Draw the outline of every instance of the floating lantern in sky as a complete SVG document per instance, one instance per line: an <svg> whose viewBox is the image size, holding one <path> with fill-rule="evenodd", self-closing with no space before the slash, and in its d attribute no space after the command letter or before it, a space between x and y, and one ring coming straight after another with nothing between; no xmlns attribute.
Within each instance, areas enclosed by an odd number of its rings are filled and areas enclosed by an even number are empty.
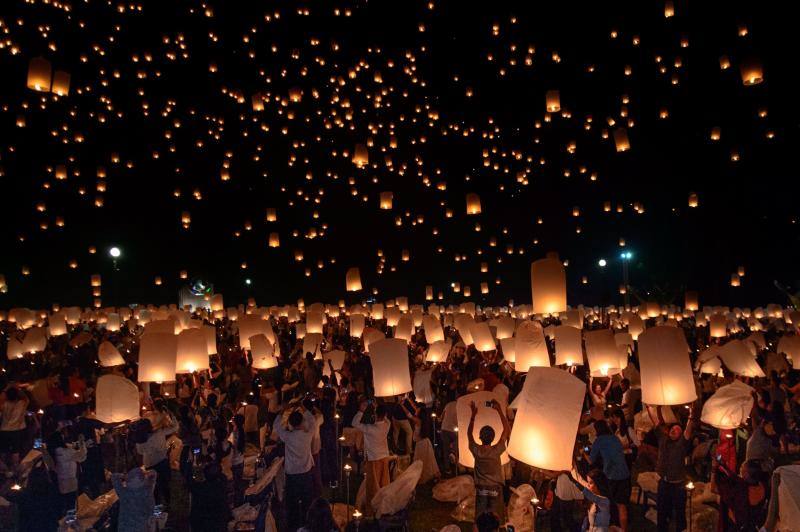
<svg viewBox="0 0 800 532"><path fill-rule="evenodd" d="M42 92L49 92L51 88L52 70L50 62L42 57L34 57L29 63L27 82L27 87L30 89Z"/></svg>
<svg viewBox="0 0 800 532"><path fill-rule="evenodd" d="M355 267L347 269L346 276L346 290L349 292L359 291L362 290L362 285L361 281L359 268Z"/></svg>
<svg viewBox="0 0 800 532"><path fill-rule="evenodd" d="M380 209L387 210L391 210L393 205L393 193L390 191L385 191L380 193Z"/></svg>
<svg viewBox="0 0 800 532"><path fill-rule="evenodd" d="M468 193L466 196L466 213L469 215L476 215L482 212L480 197L475 193Z"/></svg>
<svg viewBox="0 0 800 532"><path fill-rule="evenodd" d="M642 401L647 404L656 405L676 405L689 403L697 398L689 355L689 348L681 328L667 326L658 326L649 329L638 337L638 347L642 392Z"/></svg>
<svg viewBox="0 0 800 532"><path fill-rule="evenodd" d="M558 90L549 90L546 94L546 111L549 113L558 113L561 109L560 98L560 94Z"/></svg>
<svg viewBox="0 0 800 532"><path fill-rule="evenodd" d="M587 331L584 334L586 353L592 376L599 377L604 377L621 372L619 355L612 330L606 329L599 329L601 330Z"/></svg>
<svg viewBox="0 0 800 532"><path fill-rule="evenodd" d="M538 366L550 367L550 360L548 352L547 345L542 329L530 321L523 321L518 327L515 334L515 371L520 372L527 372L530 367L540 367Z"/></svg>
<svg viewBox="0 0 800 532"><path fill-rule="evenodd" d="M120 354L117 348L113 344L108 341L103 341L98 347L98 357L101 367L111 367L125 364L125 360Z"/></svg>
<svg viewBox="0 0 800 532"><path fill-rule="evenodd" d="M352 159L353 164L357 167L362 168L366 167L369 163L369 153L366 145L362 144L356 144Z"/></svg>
<svg viewBox="0 0 800 532"><path fill-rule="evenodd" d="M51 91L55 94L59 96L66 96L69 94L70 80L71 77L70 74L64 71L56 70L53 74Z"/></svg>
<svg viewBox="0 0 800 532"><path fill-rule="evenodd" d="M561 365L565 364L568 366L583 364L582 333L580 329L569 325L560 325L555 328L555 345L556 365Z"/></svg>
<svg viewBox="0 0 800 532"><path fill-rule="evenodd" d="M760 61L754 57L747 57L742 62L740 66L740 71L742 82L745 86L753 86L762 83L764 79L763 68Z"/></svg>
<svg viewBox="0 0 800 532"><path fill-rule="evenodd" d="M470 325L470 330L475 347L479 351L486 352L496 350L496 344L488 325L486 322L475 322Z"/></svg>
<svg viewBox="0 0 800 532"><path fill-rule="evenodd" d="M753 388L738 380L734 380L731 384L720 387L703 405L700 421L718 429L737 429L745 422L750 415L754 403L753 394Z"/></svg>
<svg viewBox="0 0 800 532"><path fill-rule="evenodd" d="M566 276L564 267L560 260L552 258L545 258L533 262L531 266L531 281L533 308L533 314L553 314L565 311L567 306L566 285Z"/></svg>
<svg viewBox="0 0 800 532"><path fill-rule="evenodd" d="M262 370L270 369L277 366L278 362L274 355L274 347L264 334L256 334L248 339L251 349L252 361L252 368Z"/></svg>
<svg viewBox="0 0 800 532"><path fill-rule="evenodd" d="M205 333L200 329L184 329L178 336L176 364L176 373L192 373L198 371L203 371L209 369L209 363L208 348Z"/></svg>
<svg viewBox="0 0 800 532"><path fill-rule="evenodd" d="M627 131L625 128L618 128L614 130L613 135L615 146L617 152L624 152L630 150L630 144Z"/></svg>
<svg viewBox="0 0 800 532"><path fill-rule="evenodd" d="M585 383L564 370L556 368L533 367L529 370L518 407L508 447L508 454L515 459L534 467L554 471L571 470L576 436L586 390Z"/></svg>
<svg viewBox="0 0 800 532"><path fill-rule="evenodd" d="M695 312L699 310L699 299L697 291L685 291L685 309L689 311Z"/></svg>

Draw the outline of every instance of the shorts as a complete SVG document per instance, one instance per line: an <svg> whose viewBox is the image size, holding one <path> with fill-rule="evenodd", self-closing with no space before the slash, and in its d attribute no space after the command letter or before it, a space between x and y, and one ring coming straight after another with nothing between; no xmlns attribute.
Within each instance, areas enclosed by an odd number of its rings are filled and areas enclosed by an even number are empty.
<svg viewBox="0 0 800 532"><path fill-rule="evenodd" d="M21 430L9 431L0 431L0 452L8 453L10 454L22 452L26 431L26 429L19 429Z"/></svg>
<svg viewBox="0 0 800 532"><path fill-rule="evenodd" d="M612 502L622 505L630 503L631 490L632 488L630 477L620 480L608 480L609 488L609 497Z"/></svg>

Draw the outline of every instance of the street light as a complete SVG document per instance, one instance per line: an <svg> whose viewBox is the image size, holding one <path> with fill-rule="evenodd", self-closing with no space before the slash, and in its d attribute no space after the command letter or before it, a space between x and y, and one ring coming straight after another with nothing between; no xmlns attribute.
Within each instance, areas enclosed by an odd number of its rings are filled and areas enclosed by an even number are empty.
<svg viewBox="0 0 800 532"><path fill-rule="evenodd" d="M624 302L626 308L629 304L629 299L628 290L629 286L628 277L628 262L632 259L633 255L631 251L625 251L620 253L620 258L622 262L623 276L623 283L625 287Z"/></svg>
<svg viewBox="0 0 800 532"><path fill-rule="evenodd" d="M121 257L121 251L119 247L115 246L114 246L110 248L108 252L110 257L112 258L113 268L115 271L118 270L117 263L117 259Z"/></svg>

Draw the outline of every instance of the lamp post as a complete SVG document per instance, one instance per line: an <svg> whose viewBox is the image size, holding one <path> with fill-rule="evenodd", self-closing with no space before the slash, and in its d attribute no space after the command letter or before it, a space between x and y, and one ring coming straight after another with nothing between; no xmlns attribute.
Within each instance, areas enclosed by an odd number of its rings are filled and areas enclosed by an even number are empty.
<svg viewBox="0 0 800 532"><path fill-rule="evenodd" d="M622 262L623 284L625 288L624 300L624 304L626 307L629 306L629 292L628 269L628 262L632 259L633 255L631 251L625 251L620 254L620 258Z"/></svg>
<svg viewBox="0 0 800 532"><path fill-rule="evenodd" d="M695 487L692 481L689 481L685 487L687 492L687 496L689 508L689 513L688 532L692 532L692 493Z"/></svg>

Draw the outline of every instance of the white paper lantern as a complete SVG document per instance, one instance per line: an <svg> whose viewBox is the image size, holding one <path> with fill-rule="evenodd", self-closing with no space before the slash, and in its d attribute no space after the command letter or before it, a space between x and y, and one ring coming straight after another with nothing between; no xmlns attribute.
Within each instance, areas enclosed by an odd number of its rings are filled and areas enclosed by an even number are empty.
<svg viewBox="0 0 800 532"><path fill-rule="evenodd" d="M100 376L97 382L95 395L96 399L96 405L95 412L97 420L104 423L118 423L128 420L137 420L140 414L139 401L139 390L136 384L125 378L114 374Z"/></svg>
<svg viewBox="0 0 800 532"><path fill-rule="evenodd" d="M619 356L614 338L613 333L610 329L602 329L593 331L585 331L584 334L586 354L592 376L599 377L604 377L621 372Z"/></svg>
<svg viewBox="0 0 800 532"><path fill-rule="evenodd" d="M303 339L303 357L305 357L307 353L313 353L315 359L322 359L322 351L321 346L324 339L323 335L320 333L307 332Z"/></svg>
<svg viewBox="0 0 800 532"><path fill-rule="evenodd" d="M178 336L178 342L176 364L176 373L192 373L196 371L201 371L209 369L209 363L208 348L205 333L199 329L184 329Z"/></svg>
<svg viewBox="0 0 800 532"><path fill-rule="evenodd" d="M718 429L737 429L744 423L750 415L754 402L752 394L753 388L738 380L734 380L731 384L721 387L704 403L701 416L701 421Z"/></svg>
<svg viewBox="0 0 800 532"><path fill-rule="evenodd" d="M385 338L385 336L382 332L370 327L367 327L362 334L362 340L364 344L365 351L369 353L370 345L376 342Z"/></svg>
<svg viewBox="0 0 800 532"><path fill-rule="evenodd" d="M323 369L323 374L330 376L330 372L329 361L331 366L332 364L334 370L341 370L342 367L346 358L346 353L341 350L333 350L328 352L323 353L324 364Z"/></svg>
<svg viewBox="0 0 800 532"><path fill-rule="evenodd" d="M764 371L758 364L742 340L734 339L719 347L719 355L727 368L736 375L747 377L765 377Z"/></svg>
<svg viewBox="0 0 800 532"><path fill-rule="evenodd" d="M410 315L404 313L400 318L396 327L394 337L409 342L412 340L414 326L413 325L413 321Z"/></svg>
<svg viewBox="0 0 800 532"><path fill-rule="evenodd" d="M448 340L438 340L429 344L429 347L425 357L425 361L428 362L438 363L446 361L451 348L451 342Z"/></svg>
<svg viewBox="0 0 800 532"><path fill-rule="evenodd" d="M510 338L504 338L500 340L500 344L503 352L503 356L504 360L511 363L515 363L516 359L516 338L512 337Z"/></svg>
<svg viewBox="0 0 800 532"><path fill-rule="evenodd" d="M62 335L67 334L66 317L63 311L51 314L48 319L49 328L49 332L50 336L58 336Z"/></svg>
<svg viewBox="0 0 800 532"><path fill-rule="evenodd" d="M470 331L476 350L484 352L496 350L496 345L489 326L486 322L475 322L470 325Z"/></svg>
<svg viewBox="0 0 800 532"><path fill-rule="evenodd" d="M795 336L782 336L778 343L777 352L785 354L790 361L800 361L800 336L793 335ZM762 342L763 340L763 334L762 336Z"/></svg>
<svg viewBox="0 0 800 532"><path fill-rule="evenodd" d="M565 364L568 366L583 364L583 358L582 337L581 330L575 327L568 325L562 325L555 327L554 331L555 337L555 345L556 365L561 365Z"/></svg>
<svg viewBox="0 0 800 532"><path fill-rule="evenodd" d="M430 315L424 315L422 319L424 332L425 332L426 341L430 344L444 340L444 333L438 317Z"/></svg>
<svg viewBox="0 0 800 532"><path fill-rule="evenodd" d="M277 366L278 362L274 355L274 346L263 333L249 337L248 341L251 347L252 363L252 369L266 370Z"/></svg>
<svg viewBox="0 0 800 532"><path fill-rule="evenodd" d="M22 342L22 348L24 353L28 353L43 352L47 346L47 329L44 327L35 326L27 329L25 336Z"/></svg>
<svg viewBox="0 0 800 532"><path fill-rule="evenodd" d="M547 470L559 471L572 469L574 446L586 390L585 383L563 370L556 368L533 367L529 370L518 407L510 439L508 451L512 457L531 466Z"/></svg>
<svg viewBox="0 0 800 532"><path fill-rule="evenodd" d="M376 397L387 397L394 396L408 392L412 390L409 368L408 350L406 341L395 338L386 338L370 344L369 353L373 370L373 381Z"/></svg>
<svg viewBox="0 0 800 532"><path fill-rule="evenodd" d="M358 291L362 290L362 285L361 281L359 268L355 267L347 269L346 276L346 290L349 292L354 291Z"/></svg>
<svg viewBox="0 0 800 532"><path fill-rule="evenodd" d="M178 338L173 333L153 332L142 336L140 345L139 356L138 382L165 382L174 380L176 374Z"/></svg>
<svg viewBox="0 0 800 532"><path fill-rule="evenodd" d="M239 337L239 344L241 348L251 351L252 349L248 339L259 334L264 334L269 339L273 334L269 322L256 315L248 314L250 315L243 315L237 322Z"/></svg>
<svg viewBox="0 0 800 532"><path fill-rule="evenodd" d="M677 405L689 403L696 400L697 396L689 356L689 349L682 329L665 326L657 326L646 331L639 337L638 348L643 402L652 405Z"/></svg>
<svg viewBox="0 0 800 532"><path fill-rule="evenodd" d="M456 408L458 427L458 444L459 464L468 468L474 468L475 464L473 455L469 450L468 432L469 422L471 415L471 403L474 402L478 409L473 428L473 439L480 444L479 432L485 426L491 426L494 430L495 436L492 442L493 445L498 443L503 433L502 419L495 409L485 406L488 401L494 400L503 403L499 395L491 391L479 391L461 396L457 399ZM501 463L505 464L510 460L507 450L501 454Z"/></svg>
<svg viewBox="0 0 800 532"><path fill-rule="evenodd" d="M365 316L359 313L355 313L350 315L350 336L357 338L361 337L365 328Z"/></svg>
<svg viewBox="0 0 800 532"><path fill-rule="evenodd" d="M468 346L474 343L471 333L471 326L474 322L472 316L465 314L459 314L454 316L454 327L458 332L464 344Z"/></svg>
<svg viewBox="0 0 800 532"><path fill-rule="evenodd" d="M203 325L202 328L206 341L208 354L211 355L217 354L216 329L213 325Z"/></svg>
<svg viewBox="0 0 800 532"><path fill-rule="evenodd" d="M520 372L528 372L529 368L534 367L550 367L550 360L546 342L542 329L530 321L523 321L517 329L515 339L515 371Z"/></svg>
<svg viewBox="0 0 800 532"><path fill-rule="evenodd" d="M567 311L566 276L564 267L560 260L555 258L545 258L533 262L531 266L531 281L533 308L533 314L552 314Z"/></svg>
<svg viewBox="0 0 800 532"><path fill-rule="evenodd" d="M723 338L727 336L727 318L722 314L713 314L710 318L710 336L713 338Z"/></svg>
<svg viewBox="0 0 800 532"><path fill-rule="evenodd" d="M435 398L430 385L431 378L433 370L429 369L425 370L422 369L415 372L413 380L413 390L416 400L425 404L428 405L432 404Z"/></svg>
<svg viewBox="0 0 800 532"><path fill-rule="evenodd" d="M116 366L125 364L125 360L121 355L116 347L110 341L103 341L98 347L98 358L101 366L108 367Z"/></svg>

